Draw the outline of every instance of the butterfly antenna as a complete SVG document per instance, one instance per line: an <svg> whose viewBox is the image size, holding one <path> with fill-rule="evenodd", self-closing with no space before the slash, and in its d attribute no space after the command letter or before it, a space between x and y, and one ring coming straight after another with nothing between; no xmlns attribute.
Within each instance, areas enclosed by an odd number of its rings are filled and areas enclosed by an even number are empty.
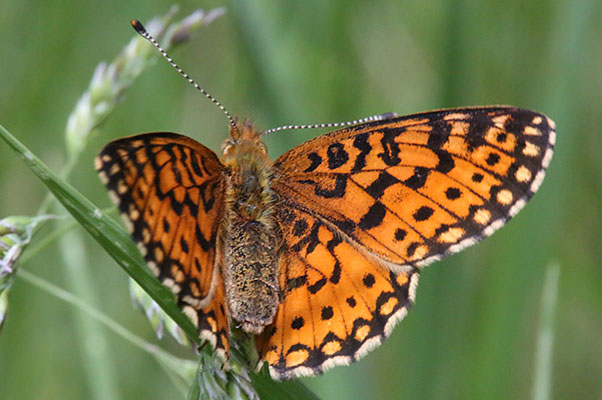
<svg viewBox="0 0 602 400"><path fill-rule="evenodd" d="M360 119L351 121L331 123L327 123L304 125L287 125L281 126L267 130L261 133L261 137L271 133L284 130L308 129L323 128L332 128L356 125L368 122L378 121L390 119L399 116L395 113L390 112L384 114L376 115Z"/></svg>
<svg viewBox="0 0 602 400"><path fill-rule="evenodd" d="M131 24L138 34L150 42L173 67L191 84L219 108L226 116L231 126L236 129L235 122L230 114L223 105L204 89L197 84L189 75L180 68L159 44L148 32L140 21L134 19L131 20Z"/></svg>

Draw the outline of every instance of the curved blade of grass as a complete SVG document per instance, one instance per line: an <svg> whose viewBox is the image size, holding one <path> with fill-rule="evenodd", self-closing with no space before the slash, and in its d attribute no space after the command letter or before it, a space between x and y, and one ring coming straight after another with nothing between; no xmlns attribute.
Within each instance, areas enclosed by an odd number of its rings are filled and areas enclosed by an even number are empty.
<svg viewBox="0 0 602 400"><path fill-rule="evenodd" d="M0 124L0 138L8 144L69 212L109 254L153 299L182 329L194 344L201 345L196 328L177 306L170 290L161 284L151 273L146 266L137 248L123 229L90 201L69 184L54 173L36 156ZM251 378L256 389L262 398L316 399L317 397L301 383L297 381L278 383L261 374L252 374Z"/></svg>

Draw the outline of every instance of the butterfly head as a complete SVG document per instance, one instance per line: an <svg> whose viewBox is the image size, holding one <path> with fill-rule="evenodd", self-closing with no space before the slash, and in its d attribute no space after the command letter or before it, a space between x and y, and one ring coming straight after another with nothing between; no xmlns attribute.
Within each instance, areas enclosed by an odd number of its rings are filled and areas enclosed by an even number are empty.
<svg viewBox="0 0 602 400"><path fill-rule="evenodd" d="M230 137L223 142L222 147L223 162L227 165L245 155L252 155L260 159L267 159L267 148L261 140L260 132L256 131L250 121L246 120L240 122L235 118L233 123L230 127Z"/></svg>

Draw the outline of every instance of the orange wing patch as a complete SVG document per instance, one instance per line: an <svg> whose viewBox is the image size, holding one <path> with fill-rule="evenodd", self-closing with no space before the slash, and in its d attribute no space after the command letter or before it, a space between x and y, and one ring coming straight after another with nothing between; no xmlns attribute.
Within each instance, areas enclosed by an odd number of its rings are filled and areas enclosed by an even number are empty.
<svg viewBox="0 0 602 400"><path fill-rule="evenodd" d="M551 158L555 139L553 122L544 116L530 111L507 107L486 107L470 109L444 110L369 123L329 133L301 145L286 153L276 161L273 188L294 207L314 212L348 241L378 259L381 264L395 271L404 265L423 266L464 248L491 234L519 211L538 188Z"/></svg>
<svg viewBox="0 0 602 400"><path fill-rule="evenodd" d="M225 309L223 285L216 260L216 243L223 203L222 166L217 157L211 150L186 137L169 133L154 133L140 135L114 141L108 144L96 158L96 168L114 201L118 205L127 227L153 273L176 295L178 304L197 326L201 337L208 340L223 357L228 351L228 322Z"/></svg>
<svg viewBox="0 0 602 400"><path fill-rule="evenodd" d="M317 374L336 365L346 365L358 359L382 342L390 333L394 325L405 316L412 301L418 278L418 271L412 268L402 274L397 274L382 268L372 260L368 259L353 246L340 238L331 228L309 213L284 207L279 210L278 217L286 244L280 260L280 283L283 299L279 307L273 324L267 327L263 334L255 340L261 358L268 362L271 375L275 380Z"/></svg>

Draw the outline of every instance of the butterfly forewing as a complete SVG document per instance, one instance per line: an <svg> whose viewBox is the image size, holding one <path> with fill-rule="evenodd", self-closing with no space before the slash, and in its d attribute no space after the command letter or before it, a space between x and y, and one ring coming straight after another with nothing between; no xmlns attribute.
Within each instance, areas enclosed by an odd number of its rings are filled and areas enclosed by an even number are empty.
<svg viewBox="0 0 602 400"><path fill-rule="evenodd" d="M279 193L288 207L306 210L332 227L339 234L362 251L371 254L384 265L394 270L400 266L422 266L441 258L445 254L456 252L490 234L519 211L539 186L551 158L555 137L553 122L543 115L528 110L499 106L435 111L366 124L329 133L307 142L286 153L275 162L274 190Z"/></svg>
<svg viewBox="0 0 602 400"><path fill-rule="evenodd" d="M219 225L223 209L223 167L214 152L189 138L171 133L150 133L117 140L108 144L96 158L96 168L120 210L133 238L137 243L151 269L159 279L175 293L178 303L199 329L201 337L207 339L222 353L228 351L228 324L224 306L223 284L216 263L216 245Z"/></svg>

